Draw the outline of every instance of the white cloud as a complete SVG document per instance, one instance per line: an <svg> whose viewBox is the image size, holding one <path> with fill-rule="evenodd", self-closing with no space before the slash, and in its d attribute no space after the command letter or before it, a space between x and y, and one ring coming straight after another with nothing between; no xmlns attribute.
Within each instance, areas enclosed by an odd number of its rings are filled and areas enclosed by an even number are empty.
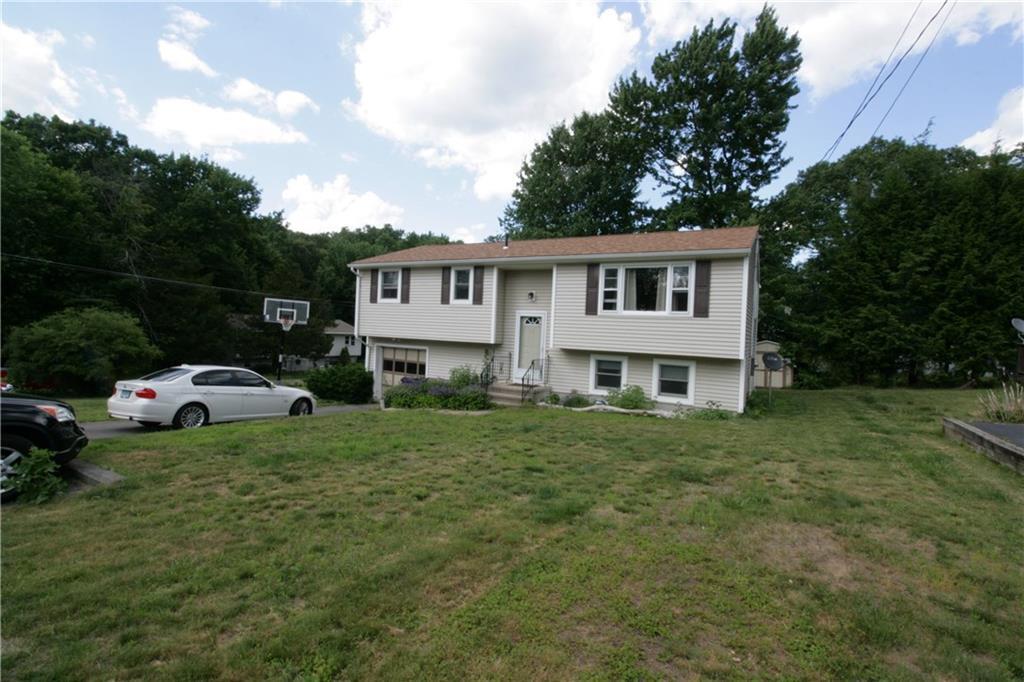
<svg viewBox="0 0 1024 682"><path fill-rule="evenodd" d="M96 43L95 39L92 35L85 33L87 34L79 34L77 37L81 45L87 49L91 49L95 47Z"/></svg>
<svg viewBox="0 0 1024 682"><path fill-rule="evenodd" d="M388 203L373 192L356 193L351 189L349 177L339 173L333 180L317 185L305 174L289 179L281 196L287 206L285 210L286 219L291 229L311 234L335 231L345 228L360 228L366 225L400 224L404 211L401 207Z"/></svg>
<svg viewBox="0 0 1024 682"><path fill-rule="evenodd" d="M349 112L376 133L400 143L431 167L465 167L475 175L474 192L481 199L506 197L514 187L522 160L553 124L582 111L604 108L610 86L632 59L641 35L628 13L602 8L595 2L578 0L559 4L476 4L438 5L433 3L367 4L362 6L362 40L354 47L358 101L344 103Z"/></svg>
<svg viewBox="0 0 1024 682"><path fill-rule="evenodd" d="M784 2L773 4L782 24L799 33L804 61L798 77L809 88L812 99L820 99L876 73L888 54L914 9L913 3ZM748 29L762 7L761 3L728 0L712 3L680 3L669 0L643 0L642 11L650 45L659 49L689 36L694 27L702 27L710 19L732 18ZM961 3L955 6L943 30L941 40L952 38L960 45L976 42L981 36L1006 26L1014 26L1014 39L1020 39L1023 28L1021 3ZM925 3L918 10L896 55L903 53L939 7L937 3ZM942 20L940 15L915 47L914 54L923 51Z"/></svg>
<svg viewBox="0 0 1024 682"><path fill-rule="evenodd" d="M213 77L218 74L195 53L193 44L210 25L209 21L196 12L172 5L168 10L171 15L170 21L164 28L164 35L158 41L157 45L161 60L173 69L181 71L196 71L208 77Z"/></svg>
<svg viewBox="0 0 1024 682"><path fill-rule="evenodd" d="M208 77L215 77L218 73L196 55L192 47L188 43L160 38L158 42L158 49L161 60L173 69L181 71L197 71Z"/></svg>
<svg viewBox="0 0 1024 682"><path fill-rule="evenodd" d="M347 163L354 163L358 162L359 158L355 153L349 152L341 152L339 156L340 156L341 160Z"/></svg>
<svg viewBox="0 0 1024 682"><path fill-rule="evenodd" d="M319 106L309 97L303 93L292 90L285 90L276 94L272 91L244 78L238 78L223 89L223 96L227 99L248 104L263 112L275 111L284 118L290 118L306 107L315 112L319 112Z"/></svg>
<svg viewBox="0 0 1024 682"><path fill-rule="evenodd" d="M110 91L118 105L118 112L123 118L134 121L138 121L139 113L137 109L129 100L125 92L119 87L112 87Z"/></svg>
<svg viewBox="0 0 1024 682"><path fill-rule="evenodd" d="M177 6L170 6L167 11L171 14L171 18L165 29L166 34L174 38L188 42L195 42L205 30L210 27L211 23L197 12Z"/></svg>
<svg viewBox="0 0 1024 682"><path fill-rule="evenodd" d="M319 112L319 106L309 97L302 92L291 90L285 90L277 93L275 97L275 105L278 112L282 117L288 118L295 115L304 108L308 107L315 112Z"/></svg>
<svg viewBox="0 0 1024 682"><path fill-rule="evenodd" d="M484 223L478 223L471 225L453 229L448 234L451 239L457 241L462 241L466 243L478 243L483 241L484 239L495 231L490 228Z"/></svg>
<svg viewBox="0 0 1024 682"><path fill-rule="evenodd" d="M3 66L2 95L4 108L16 110L24 114L35 112L48 116L56 115L66 120L74 118L70 110L80 102L77 83L62 68L57 60L54 48L65 42L61 33L53 30L39 33L14 27L0 22L0 44Z"/></svg>
<svg viewBox="0 0 1024 682"><path fill-rule="evenodd" d="M210 158L220 164L226 164L240 160L245 158L244 154L240 151L229 147L227 148L215 148L209 152Z"/></svg>
<svg viewBox="0 0 1024 682"><path fill-rule="evenodd" d="M164 141L170 142L181 141L193 150L216 149L218 154L229 154L226 149L238 144L263 144L308 142L307 137L301 132L287 125L283 126L240 109L226 109L207 105L185 98L162 98L157 101L142 124L142 128Z"/></svg>
<svg viewBox="0 0 1024 682"><path fill-rule="evenodd" d="M960 145L971 149L981 154L989 154L998 140L1004 150L1009 149L1024 141L1024 87L1019 87L1005 94L999 104L996 120L987 128L979 131L962 141Z"/></svg>

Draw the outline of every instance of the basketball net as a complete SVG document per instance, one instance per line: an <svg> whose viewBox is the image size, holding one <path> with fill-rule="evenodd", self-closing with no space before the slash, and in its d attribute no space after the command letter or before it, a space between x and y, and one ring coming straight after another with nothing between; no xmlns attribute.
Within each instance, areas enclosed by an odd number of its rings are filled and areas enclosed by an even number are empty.
<svg viewBox="0 0 1024 682"><path fill-rule="evenodd" d="M295 322L295 318L288 315L281 315L279 321L284 332L288 332L293 326Z"/></svg>

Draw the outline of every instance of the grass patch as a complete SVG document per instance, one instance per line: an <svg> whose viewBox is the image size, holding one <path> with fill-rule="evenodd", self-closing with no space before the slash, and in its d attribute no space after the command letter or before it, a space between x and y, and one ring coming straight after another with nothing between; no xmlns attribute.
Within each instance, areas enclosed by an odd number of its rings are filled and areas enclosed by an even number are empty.
<svg viewBox="0 0 1024 682"><path fill-rule="evenodd" d="M938 414L966 414L977 402L976 391L775 391L773 407L756 417L718 421L637 419L555 410L502 410L479 420L419 411L350 413L313 419L219 425L192 432L161 432L92 443L82 457L128 476L121 485L74 495L44 506L10 505L2 514L4 673L12 679L226 678L231 679L661 679L665 678L1014 679L1024 675L1019 633L1024 631L1024 479L941 436Z"/></svg>

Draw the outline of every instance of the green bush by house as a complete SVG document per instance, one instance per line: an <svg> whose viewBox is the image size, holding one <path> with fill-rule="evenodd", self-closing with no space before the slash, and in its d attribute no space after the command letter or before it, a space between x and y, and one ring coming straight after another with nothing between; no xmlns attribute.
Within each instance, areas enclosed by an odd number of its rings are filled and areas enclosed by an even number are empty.
<svg viewBox="0 0 1024 682"><path fill-rule="evenodd" d="M333 400L353 404L366 403L372 401L373 383L373 375L358 364L337 364L324 368L311 371L306 378L306 387L320 399Z"/></svg>

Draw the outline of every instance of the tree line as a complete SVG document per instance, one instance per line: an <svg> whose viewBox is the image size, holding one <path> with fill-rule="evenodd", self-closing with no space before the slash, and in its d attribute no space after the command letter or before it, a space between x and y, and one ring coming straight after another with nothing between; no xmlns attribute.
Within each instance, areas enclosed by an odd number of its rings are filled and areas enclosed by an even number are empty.
<svg viewBox="0 0 1024 682"><path fill-rule="evenodd" d="M289 352L321 357L331 345L322 330L336 319L353 321L355 280L346 264L352 260L419 244L448 241L443 235L406 233L387 225L308 236L288 229L281 213L259 213L260 193L254 181L231 172L206 159L187 155L161 154L131 145L125 136L95 122L71 122L8 112L2 122L0 209L3 228L2 265L3 314L0 323L6 360L11 332L67 309L98 309L132 316L156 351L151 363L269 361L277 351L280 328L260 321L263 294L312 300L310 325L294 327L287 338ZM111 318L110 325L120 327L120 320Z"/></svg>

